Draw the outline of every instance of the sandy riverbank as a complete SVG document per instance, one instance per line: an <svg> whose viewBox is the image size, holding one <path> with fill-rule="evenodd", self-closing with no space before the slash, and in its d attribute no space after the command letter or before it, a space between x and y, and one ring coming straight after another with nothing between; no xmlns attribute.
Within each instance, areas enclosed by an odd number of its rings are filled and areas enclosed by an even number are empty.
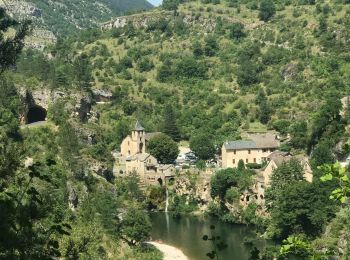
<svg viewBox="0 0 350 260"><path fill-rule="evenodd" d="M186 257L182 251L172 246L167 245L156 242L148 242L148 244L150 244L154 246L160 251L164 254L164 260L189 260L189 258L187 256Z"/></svg>

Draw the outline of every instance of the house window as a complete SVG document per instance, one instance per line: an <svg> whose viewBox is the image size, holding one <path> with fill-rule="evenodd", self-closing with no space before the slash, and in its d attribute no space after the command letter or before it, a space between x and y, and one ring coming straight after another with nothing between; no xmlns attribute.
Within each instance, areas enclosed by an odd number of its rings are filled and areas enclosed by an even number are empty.
<svg viewBox="0 0 350 260"><path fill-rule="evenodd" d="M236 150L234 150L234 154L236 154Z"/></svg>
<svg viewBox="0 0 350 260"><path fill-rule="evenodd" d="M235 159L234 160L233 158L232 163L235 164Z"/></svg>
<svg viewBox="0 0 350 260"><path fill-rule="evenodd" d="M128 146L130 146L130 142L128 140Z"/></svg>
<svg viewBox="0 0 350 260"><path fill-rule="evenodd" d="M246 163L250 162L248 161L250 160L246 159Z"/></svg>
<svg viewBox="0 0 350 260"><path fill-rule="evenodd" d="M253 159L254 163L256 163L256 158Z"/></svg>
<svg viewBox="0 0 350 260"><path fill-rule="evenodd" d="M151 163L151 159L149 159L149 163Z"/></svg>
<svg viewBox="0 0 350 260"><path fill-rule="evenodd" d="M248 150L248 154L251 154L251 150Z"/></svg>
<svg viewBox="0 0 350 260"><path fill-rule="evenodd" d="M128 152L128 155L130 155L130 149Z"/></svg>
<svg viewBox="0 0 350 260"><path fill-rule="evenodd" d="M265 153L266 151L267 153L267 149L266 149L261 150Z"/></svg>

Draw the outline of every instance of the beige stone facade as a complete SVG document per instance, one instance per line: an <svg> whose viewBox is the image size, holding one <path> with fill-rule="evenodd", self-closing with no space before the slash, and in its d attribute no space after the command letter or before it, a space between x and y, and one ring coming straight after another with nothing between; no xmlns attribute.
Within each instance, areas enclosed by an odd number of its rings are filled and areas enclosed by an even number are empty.
<svg viewBox="0 0 350 260"><path fill-rule="evenodd" d="M307 182L312 182L313 178L312 170L307 157L300 155L294 156L290 153L279 151L275 151L267 157L267 164L264 169L258 172L255 179L254 184L250 189L245 191L241 196L241 205L245 206L253 202L261 206L264 211L265 205L265 190L270 184L271 177L275 169L277 169L282 163L290 161L292 159L298 160L303 168L304 172L304 177Z"/></svg>
<svg viewBox="0 0 350 260"><path fill-rule="evenodd" d="M175 173L175 167L172 165L163 165L159 164L156 158L146 152L147 141L160 133L146 133L144 129L139 122L136 122L135 126L131 134L122 141L120 153L114 153L115 162L113 172L116 177L122 177L130 175L132 173L136 173L144 184L163 184L167 178L173 177Z"/></svg>
<svg viewBox="0 0 350 260"><path fill-rule="evenodd" d="M131 156L140 153L145 153L146 145L145 135L145 131L138 121L137 122L133 130L132 129L132 134L127 136L122 142L121 145L121 155L124 156Z"/></svg>
<svg viewBox="0 0 350 260"><path fill-rule="evenodd" d="M275 136L276 135L268 134L253 134L248 136L248 140L239 140L235 141L225 142L222 147L222 168L234 168L238 166L238 163L241 159L245 164L250 163L255 163L260 164L267 160L267 157L277 149L281 145Z"/></svg>
<svg viewBox="0 0 350 260"><path fill-rule="evenodd" d="M270 179L272 175L274 170L278 168L283 162L287 162L291 160L291 159L295 159L298 160L303 168L304 172L304 177L306 181L311 182L312 182L313 178L313 176L310 164L308 158L300 155L301 156L293 156L292 154L286 152L276 151L267 157L268 163L262 172L262 173L264 180L264 185L268 187L270 183Z"/></svg>

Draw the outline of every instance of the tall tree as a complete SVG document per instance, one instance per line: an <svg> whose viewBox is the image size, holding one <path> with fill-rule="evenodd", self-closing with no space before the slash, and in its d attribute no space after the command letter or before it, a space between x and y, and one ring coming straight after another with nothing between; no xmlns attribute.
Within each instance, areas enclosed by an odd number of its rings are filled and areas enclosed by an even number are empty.
<svg viewBox="0 0 350 260"><path fill-rule="evenodd" d="M74 69L76 80L77 86L83 90L90 90L92 79L90 63L87 55L85 54L80 54L82 55L78 56L74 62Z"/></svg>
<svg viewBox="0 0 350 260"><path fill-rule="evenodd" d="M276 10L275 5L273 1L274 0L262 0L260 4L259 12L259 16L260 20L262 20L266 22L271 19L271 17L275 14Z"/></svg>
<svg viewBox="0 0 350 260"><path fill-rule="evenodd" d="M200 133L190 138L190 147L193 152L202 160L206 160L210 159L214 157L216 151L215 146L213 142L213 137L210 135L206 133Z"/></svg>
<svg viewBox="0 0 350 260"><path fill-rule="evenodd" d="M151 139L148 144L148 152L156 158L160 163L165 164L170 164L174 162L178 155L179 151L178 147L176 142L174 141L168 136L164 134L160 134L152 138Z"/></svg>
<svg viewBox="0 0 350 260"><path fill-rule="evenodd" d="M269 122L271 115L271 109L267 101L265 101L260 104L260 111L259 118L261 123L263 124L267 124Z"/></svg>
<svg viewBox="0 0 350 260"><path fill-rule="evenodd" d="M4 75L0 75L0 179L0 228L1 232L0 241L0 259L51 259L60 257L59 246L56 234L69 234L65 229L70 226L61 224L61 218L56 218L56 222L46 221L53 210L48 205L52 205L53 201L43 194L45 184L49 186L50 177L46 174L55 161L36 163L25 168L21 166L24 148L21 135L19 131L19 113L20 109L19 98L14 86ZM24 45L24 39L28 29L28 23L21 24L7 16L4 10L0 8L0 71L2 72L14 65L19 54ZM15 31L15 36L11 38L7 33L10 29ZM51 192L51 198L57 196ZM38 188L40 184L40 194ZM52 218L58 217L51 215Z"/></svg>
<svg viewBox="0 0 350 260"><path fill-rule="evenodd" d="M173 106L169 104L167 104L164 109L164 112L163 132L169 136L175 141L177 142L181 140L180 130L179 129L176 121L176 117L174 111Z"/></svg>
<svg viewBox="0 0 350 260"><path fill-rule="evenodd" d="M282 164L273 173L270 186L266 191L266 200L271 218L270 230L272 230L277 238L285 238L294 233L303 233L312 237L318 235L322 231L324 226L327 222L334 214L334 205L327 199L329 187L323 185L318 181L311 183L304 180L303 173L303 167L296 159Z"/></svg>
<svg viewBox="0 0 350 260"><path fill-rule="evenodd" d="M0 72L2 72L10 67L14 65L20 53L24 46L24 39L28 32L29 28L30 22L27 21L22 24L8 16L3 8L0 8ZM12 29L16 30L13 37L8 36L7 32Z"/></svg>

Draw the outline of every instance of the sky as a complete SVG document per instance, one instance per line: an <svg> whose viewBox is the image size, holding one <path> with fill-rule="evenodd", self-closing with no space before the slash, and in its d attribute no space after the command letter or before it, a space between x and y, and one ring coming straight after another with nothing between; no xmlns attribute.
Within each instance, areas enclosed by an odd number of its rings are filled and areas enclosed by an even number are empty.
<svg viewBox="0 0 350 260"><path fill-rule="evenodd" d="M162 0L148 0L149 2L156 6L159 6L162 2Z"/></svg>

